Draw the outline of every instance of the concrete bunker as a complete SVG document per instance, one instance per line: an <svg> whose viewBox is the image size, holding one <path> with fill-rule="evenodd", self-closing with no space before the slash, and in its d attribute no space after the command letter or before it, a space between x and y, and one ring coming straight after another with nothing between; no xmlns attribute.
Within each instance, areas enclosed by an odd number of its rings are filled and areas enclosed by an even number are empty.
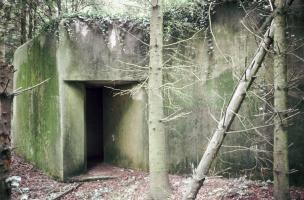
<svg viewBox="0 0 304 200"><path fill-rule="evenodd" d="M14 102L13 141L17 152L51 175L63 179L86 170L88 160L87 141L86 92L88 87L103 87L107 85L119 89L134 89L147 79L147 53L138 39L142 39L142 33L135 28L130 29L132 35L121 33L121 29L113 21L112 25L107 25L108 31L101 27L98 19L87 22L77 18L71 20L69 26L65 26L63 21L59 24L58 35L52 32L44 33L19 48L15 54L14 65L17 69L14 88L29 87L51 77L48 83L29 93L17 97ZM216 116L220 116L223 103L219 95L228 100L237 81L236 77L243 72L243 66L247 58L251 58L256 48L255 38L238 23L230 23L239 21L244 16L241 9L230 2L218 8L213 21L213 31L224 54L230 55L235 65L228 64L216 47L212 58L209 54L206 42L198 38L194 38L178 48L177 60L172 60L172 65L182 66L186 63L192 63L187 72L184 68L167 68L164 75L165 89L164 98L165 112L168 116L178 109L183 108L183 112L189 114L166 123L166 130L168 137L168 161L171 172L189 172L191 165L197 163L216 124L208 113L212 112ZM147 99L144 87L131 94L113 96L113 90L103 89L102 105L107 105L107 112L103 109L102 122L103 138L103 153L90 149L105 162L125 167L148 169L148 146ZM271 165L265 164L257 166L255 149L267 151L271 148L265 143L258 140L251 142L241 133L237 133L225 140L227 146L238 144L249 147L246 151L233 151L228 147L222 149L214 166L214 171L232 168L227 174L234 175L242 169L251 169L243 172L250 176L256 172L268 176ZM300 143L303 139L303 120L302 115L296 118L291 130L291 142L296 143L290 150L290 167L303 172L303 147ZM261 119L253 117L264 104L252 97L247 99L241 109L240 114L246 116L253 123L261 123ZM257 77L258 84L272 80L270 68L263 68ZM291 21L298 28L294 31L300 36L303 32L303 12ZM271 127L259 130L268 138L272 138ZM299 182L303 181L303 173L294 173L292 178ZM232 130L243 129L242 123L237 121L233 125ZM303 67L301 63L291 62L292 66ZM303 55L303 49L299 49L299 55ZM271 60L267 60L267 65L271 66ZM166 56L171 56L170 52L165 52ZM256 134L253 130L247 134Z"/></svg>
<svg viewBox="0 0 304 200"><path fill-rule="evenodd" d="M14 104L15 114L13 120L13 135L14 145L19 147L16 152L32 162L38 167L55 177L62 179L84 172L90 163L94 163L95 159L120 166L136 168L147 168L147 156L146 107L146 95L143 88L137 87L146 77L147 71L132 69L128 63L144 66L145 56L141 54L138 40L133 37L140 38L141 36L135 28L131 35L125 35L122 42L120 31L114 24L107 29L112 41L107 41L105 37L86 23L76 20L70 24L70 35L64 20L58 25L59 36L51 32L44 33L25 44L16 51L14 64L17 69L14 80L14 87L28 87L44 80L49 79L47 84L15 99ZM118 90L125 90L137 88L132 94L114 95ZM113 91L107 87L115 88Z"/></svg>

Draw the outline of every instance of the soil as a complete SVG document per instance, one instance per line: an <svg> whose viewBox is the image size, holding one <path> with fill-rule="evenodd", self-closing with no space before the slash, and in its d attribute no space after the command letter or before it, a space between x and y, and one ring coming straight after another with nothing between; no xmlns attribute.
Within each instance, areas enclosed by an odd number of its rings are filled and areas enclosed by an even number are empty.
<svg viewBox="0 0 304 200"><path fill-rule="evenodd" d="M19 157L13 155L11 176L21 177L20 185L13 188L12 200L23 199L51 200L55 199L70 200L143 200L148 199L148 174L145 172L117 167L106 164L98 164L94 165L84 174L77 177L80 178L102 176L113 177L106 180L100 180L87 182L65 183L57 181L46 175ZM229 179L218 177L209 177L200 191L197 199L206 200L264 200L273 199L272 185L271 181L252 181L242 177L235 179ZM186 191L186 186L189 180L189 176L169 175L172 192L170 199L175 200L182 199L182 194ZM291 198L297 200L304 200L304 188L291 187ZM66 190L70 192L65 194Z"/></svg>

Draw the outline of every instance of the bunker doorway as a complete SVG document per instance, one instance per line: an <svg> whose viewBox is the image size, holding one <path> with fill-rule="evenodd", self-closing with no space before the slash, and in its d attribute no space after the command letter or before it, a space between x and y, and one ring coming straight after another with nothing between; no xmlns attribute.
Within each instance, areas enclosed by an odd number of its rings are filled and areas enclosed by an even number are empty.
<svg viewBox="0 0 304 200"><path fill-rule="evenodd" d="M103 116L103 95L104 87L86 87L86 147L87 167L89 168L95 165L104 161L104 147Z"/></svg>

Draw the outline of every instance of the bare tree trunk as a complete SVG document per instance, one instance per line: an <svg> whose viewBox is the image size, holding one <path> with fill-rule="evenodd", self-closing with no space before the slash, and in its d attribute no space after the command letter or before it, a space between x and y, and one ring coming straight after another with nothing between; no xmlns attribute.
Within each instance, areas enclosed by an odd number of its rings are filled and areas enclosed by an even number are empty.
<svg viewBox="0 0 304 200"><path fill-rule="evenodd" d="M149 76L148 91L149 111L148 115L149 119L149 157L150 179L150 191L151 197L155 200L162 200L167 199L170 191L169 186L167 161L166 138L164 127L162 120L164 118L163 107L163 100L161 86L162 88L162 77L163 55L162 51L163 47L163 23L162 0L152 0L152 10L150 30L150 65Z"/></svg>
<svg viewBox="0 0 304 200"><path fill-rule="evenodd" d="M199 164L194 173L191 181L189 184L188 189L186 193L183 198L186 200L195 199L199 190L203 184L210 167L218 152L221 146L226 135L226 133L229 129L234 119L240 108L248 90L255 79L256 78L256 74L261 66L262 63L269 48L272 43L273 33L273 26L271 26L269 30L264 34L264 40L260 44L258 49L251 63L247 68L244 73L236 88L228 105L224 116L220 121L216 130L212 138L209 143L205 152Z"/></svg>
<svg viewBox="0 0 304 200"><path fill-rule="evenodd" d="M263 33L264 31L270 24L274 18L278 13L277 12L279 12L277 8L275 11L275 12L274 12L266 18L262 25L261 26L258 31L259 33ZM286 8L289 8L292 4L294 0L286 0Z"/></svg>
<svg viewBox="0 0 304 200"><path fill-rule="evenodd" d="M27 40L27 32L26 27L27 23L26 22L27 12L26 8L27 4L26 0L21 0L21 12L20 19L21 33L20 31L21 37L21 44L24 44Z"/></svg>
<svg viewBox="0 0 304 200"><path fill-rule="evenodd" d="M37 13L37 3L36 1L32 1L32 6L33 14L32 18L33 16L33 35L37 34L36 33L37 28L38 24Z"/></svg>
<svg viewBox="0 0 304 200"><path fill-rule="evenodd" d="M29 17L28 32L28 38L31 39L32 39L33 35L33 25L34 21L33 17L34 13L33 6L34 3L33 0L30 0L29 3L28 15Z"/></svg>
<svg viewBox="0 0 304 200"><path fill-rule="evenodd" d="M10 199L10 189L5 181L9 174L11 159L10 141L11 119L11 108L12 96L8 95L10 94L11 85L12 67L7 64L1 59L0 62L0 156L0 199L2 200Z"/></svg>
<svg viewBox="0 0 304 200"><path fill-rule="evenodd" d="M5 34L5 30L4 30L0 30L0 62L4 62L5 60L5 42L4 38ZM2 27L0 27L0 29L2 29Z"/></svg>
<svg viewBox="0 0 304 200"><path fill-rule="evenodd" d="M57 5L58 13L58 17L61 16L61 12L62 8L61 4L61 0L58 0L56 1Z"/></svg>
<svg viewBox="0 0 304 200"><path fill-rule="evenodd" d="M76 2L75 1L77 0L72 0L72 6L71 4L72 12L76 12Z"/></svg>
<svg viewBox="0 0 304 200"><path fill-rule="evenodd" d="M287 111L288 107L287 102L287 92L288 88L287 77L287 65L286 58L287 48L286 33L286 15L285 0L276 0L275 5L278 11L276 16L274 19L274 24L275 28L274 35L274 47L275 51L274 60L274 107L277 114L274 120L274 129L273 164L274 188L274 198L277 200L286 200L290 199L289 190L289 177L288 170L289 172L288 155L288 135L287 130L288 124L287 120L281 120L287 117Z"/></svg>
<svg viewBox="0 0 304 200"><path fill-rule="evenodd" d="M11 108L11 104L12 100L10 94L11 85L12 81L11 79L13 70L11 66L8 65L5 61L5 39L7 22L8 16L4 16L4 22L0 26L0 199L5 200L10 199L10 189L7 184L5 180L9 176L9 172L11 160L10 145L10 138ZM8 13L0 13L2 14L6 15Z"/></svg>
<svg viewBox="0 0 304 200"><path fill-rule="evenodd" d="M53 10L53 1L47 1L46 3L47 9L48 13L47 11L47 16L49 19L50 20L54 19L53 18L54 11Z"/></svg>

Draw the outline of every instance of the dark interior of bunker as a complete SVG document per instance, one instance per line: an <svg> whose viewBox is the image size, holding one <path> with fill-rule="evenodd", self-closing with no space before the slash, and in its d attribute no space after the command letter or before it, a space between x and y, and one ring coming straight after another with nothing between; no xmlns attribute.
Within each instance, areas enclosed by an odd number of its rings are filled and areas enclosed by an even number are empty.
<svg viewBox="0 0 304 200"><path fill-rule="evenodd" d="M103 88L101 87L86 87L86 135L87 159L87 163L88 167L89 167L97 163L103 162L104 157L103 138L103 98L102 100Z"/></svg>

